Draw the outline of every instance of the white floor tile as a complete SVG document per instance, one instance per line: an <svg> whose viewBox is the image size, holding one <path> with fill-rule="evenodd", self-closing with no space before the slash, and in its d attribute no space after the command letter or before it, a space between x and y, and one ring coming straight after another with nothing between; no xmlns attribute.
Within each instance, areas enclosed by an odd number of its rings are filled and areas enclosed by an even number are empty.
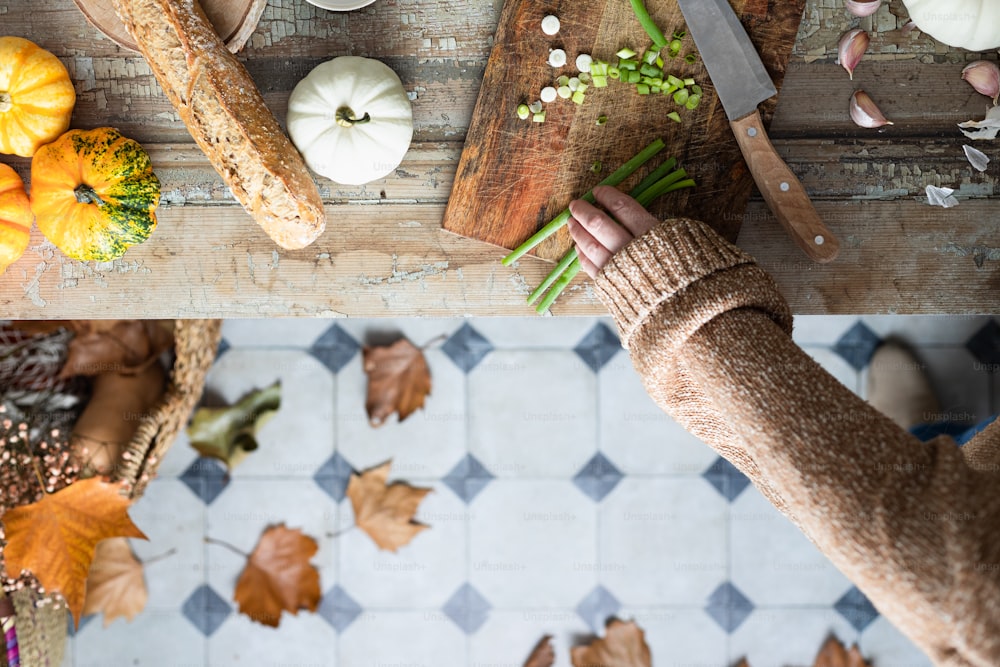
<svg viewBox="0 0 1000 667"><path fill-rule="evenodd" d="M462 326L467 321L461 318L370 318L337 320L337 323L361 345L369 345L382 344L396 340L402 335L409 339L415 346L422 347L432 343L431 348L438 347L449 336Z"/></svg>
<svg viewBox="0 0 1000 667"><path fill-rule="evenodd" d="M515 317L511 318L477 318L469 323L497 348L533 349L538 348L563 349L572 349L599 322L603 321L613 329L614 325L609 318L583 317Z"/></svg>
<svg viewBox="0 0 1000 667"><path fill-rule="evenodd" d="M334 452L334 379L329 370L309 354L299 351L267 350L229 350L211 370L207 382L206 394L222 400L224 405L231 405L252 391L269 387L276 381L281 381L281 408L258 432L259 448L246 457L233 471L234 478L262 477L311 477L319 467Z"/></svg>
<svg viewBox="0 0 1000 667"><path fill-rule="evenodd" d="M551 635L556 658L553 667L571 667L569 655L570 647L576 645L579 638L590 634L590 628L573 610L522 610L518 611L492 611L489 619L470 639L470 666L475 667L485 667L500 666L521 667L538 641L545 635Z"/></svg>
<svg viewBox="0 0 1000 667"><path fill-rule="evenodd" d="M832 606L852 584L835 567L798 529L755 489L750 487L733 502L730 509L731 535L730 550L732 583L757 605L766 606L818 605Z"/></svg>
<svg viewBox="0 0 1000 667"><path fill-rule="evenodd" d="M862 318L866 325L883 339L891 335L897 336L913 345L945 345L962 346L980 329L988 323L990 317L979 315L941 315L937 316L921 315L899 316L895 315L872 316L868 315Z"/></svg>
<svg viewBox="0 0 1000 667"><path fill-rule="evenodd" d="M189 438L187 437L186 430L182 429L166 452L157 468L157 477L162 478L171 478L180 476L199 456L198 452L191 447Z"/></svg>
<svg viewBox="0 0 1000 667"><path fill-rule="evenodd" d="M202 634L178 611L169 612L147 609L130 623L118 619L105 629L99 621L93 621L81 630L75 639L75 667L159 667L184 665L198 667L205 664L206 641Z"/></svg>
<svg viewBox="0 0 1000 667"><path fill-rule="evenodd" d="M800 345L831 345L837 342L843 334L853 326L860 318L856 316L844 315L801 315L794 318L793 331L793 340Z"/></svg>
<svg viewBox="0 0 1000 667"><path fill-rule="evenodd" d="M857 633L847 621L832 609L756 609L730 636L730 663L735 664L743 657L754 667L784 667L814 664L814 660L823 644L831 634L848 646L857 641Z"/></svg>
<svg viewBox="0 0 1000 667"><path fill-rule="evenodd" d="M875 620L863 631L859 643L863 656L873 664L879 667L932 667L932 661L884 617L880 617Z"/></svg>
<svg viewBox="0 0 1000 667"><path fill-rule="evenodd" d="M131 508L128 514L150 540L131 539L130 544L137 557L143 562L155 559L144 566L146 583L149 596L147 607L179 610L190 594L205 581L204 543L205 507L201 500L188 491L178 479L158 479L150 483L144 494ZM176 551L172 555L164 556L171 550Z"/></svg>
<svg viewBox="0 0 1000 667"><path fill-rule="evenodd" d="M291 347L308 348L328 329L334 324L342 324L347 320L337 319L311 319L296 318L292 319L231 319L223 321L222 336L233 347L248 347L255 348L268 347L287 348Z"/></svg>
<svg viewBox="0 0 1000 667"><path fill-rule="evenodd" d="M830 374L851 391L860 396L862 392L861 387L860 375L856 369L845 361L842 357L828 348L809 346L804 346L803 350Z"/></svg>
<svg viewBox="0 0 1000 667"><path fill-rule="evenodd" d="M73 667L75 659L75 640L71 637L67 637L65 645L61 667Z"/></svg>
<svg viewBox="0 0 1000 667"><path fill-rule="evenodd" d="M639 475L680 474L700 475L717 458L717 454L667 415L649 396L627 356L621 353L601 370L598 381L599 407L600 449L622 473Z"/></svg>
<svg viewBox="0 0 1000 667"><path fill-rule="evenodd" d="M917 348L917 352L921 359L927 364L932 385L938 396L941 406L941 413L928 416L927 422L939 420L966 422L971 425L993 414L990 395L990 386L993 381L991 373L982 369L982 365L964 348Z"/></svg>
<svg viewBox="0 0 1000 667"><path fill-rule="evenodd" d="M348 584L351 596L364 608L439 609L466 580L466 546L467 524L470 514L463 502L441 484L420 503L416 519L431 527L421 532L407 545L394 552L379 549L368 535L357 529L348 530L340 536L340 580ZM341 511L341 526L353 525L353 514L350 501L345 499ZM428 484L414 482L417 487Z"/></svg>
<svg viewBox="0 0 1000 667"><path fill-rule="evenodd" d="M244 615L232 614L213 634L209 643L208 665L252 665L256 667L277 667L281 665L298 665L312 667L336 667L336 632L323 618L303 610L296 616L284 614L277 629L255 623Z"/></svg>
<svg viewBox="0 0 1000 667"><path fill-rule="evenodd" d="M468 667L466 634L441 611L404 612L372 610L361 614L339 637L339 667L385 667L391 665L410 667Z"/></svg>
<svg viewBox="0 0 1000 667"><path fill-rule="evenodd" d="M350 363L337 375L337 438L340 453L359 471L392 459L394 476L411 477L444 477L466 454L466 408L465 375L439 350L427 350L425 356L432 378L432 392L425 400L425 406L400 423L396 414L379 427L371 427L365 408L368 381L360 361Z"/></svg>
<svg viewBox="0 0 1000 667"><path fill-rule="evenodd" d="M519 351L493 351L469 375L469 447L474 456L493 474L499 477L547 476L570 477L578 472L596 451L596 376L574 353L567 351Z"/></svg>
<svg viewBox="0 0 1000 667"><path fill-rule="evenodd" d="M709 615L699 608L677 609L635 609L626 607L617 615L624 620L634 620L645 633L645 639L650 649L652 664L658 667L685 666L724 667L727 663L727 635Z"/></svg>
<svg viewBox="0 0 1000 667"><path fill-rule="evenodd" d="M470 523L470 583L497 608L542 608L573 609L597 584L596 508L593 502L568 481L497 480L488 485L470 505L474 516Z"/></svg>
<svg viewBox="0 0 1000 667"><path fill-rule="evenodd" d="M252 552L266 527L283 523L289 528L300 530L317 541L320 550L310 561L319 569L322 591L328 590L335 581L337 550L336 538L333 534L338 523L337 506L312 480L265 480L233 479L227 488L208 509L206 515L206 536L223 541L248 554ZM246 565L246 559L223 546L209 543L206 547L206 561L209 584L223 597L231 600L236 581Z"/></svg>
<svg viewBox="0 0 1000 667"><path fill-rule="evenodd" d="M727 502L702 479L669 479L663 480L626 478L604 500L599 510L600 581L624 605L640 607L670 605L703 605L714 589L726 579L726 544Z"/></svg>

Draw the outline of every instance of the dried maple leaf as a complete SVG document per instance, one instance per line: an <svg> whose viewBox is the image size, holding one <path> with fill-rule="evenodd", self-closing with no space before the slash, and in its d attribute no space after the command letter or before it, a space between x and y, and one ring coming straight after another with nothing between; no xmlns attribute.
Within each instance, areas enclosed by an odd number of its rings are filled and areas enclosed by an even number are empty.
<svg viewBox="0 0 1000 667"><path fill-rule="evenodd" d="M125 617L129 622L145 608L148 598L148 594L144 578L143 565L134 555L127 539L123 537L117 537L104 540L98 543L87 581L85 602L82 613L86 615L103 612L105 628L117 617Z"/></svg>
<svg viewBox="0 0 1000 667"><path fill-rule="evenodd" d="M355 516L355 524L372 538L378 547L385 550L394 551L410 542L420 532L430 527L412 519L421 501L432 490L428 488L416 488L401 482L386 484L392 460L365 471L360 475L352 474L346 492L351 501Z"/></svg>
<svg viewBox="0 0 1000 667"><path fill-rule="evenodd" d="M552 635L546 635L541 638L532 651L523 667L552 667L555 660L555 655L553 647L551 643Z"/></svg>
<svg viewBox="0 0 1000 667"><path fill-rule="evenodd" d="M280 406L280 381L268 387L251 393L232 406L225 408L201 408L197 410L187 431L192 445L201 455L217 459L225 463L230 470L259 447L256 438L260 428L276 413Z"/></svg>
<svg viewBox="0 0 1000 667"><path fill-rule="evenodd" d="M400 423L424 405L425 397L431 393L431 377L423 352L404 337L389 346L365 347L363 351L363 368L368 377L366 408L370 423L374 427L381 426L394 412L398 412Z"/></svg>
<svg viewBox="0 0 1000 667"><path fill-rule="evenodd" d="M239 606L239 612L249 616L253 621L272 627L278 627L282 611L288 611L295 616L300 608L316 612L321 597L319 572L309 561L318 551L318 542L298 529L290 529L280 524L265 529L237 582L234 597Z"/></svg>
<svg viewBox="0 0 1000 667"><path fill-rule="evenodd" d="M97 543L105 539L117 536L147 538L127 515L130 500L120 494L118 486L106 483L96 477L77 481L52 494L47 494L38 502L8 510L1 518L5 528L7 543L4 553L7 571L15 575L26 569L36 576L45 589L62 594L77 623L84 606L87 578Z"/></svg>
<svg viewBox="0 0 1000 667"><path fill-rule="evenodd" d="M644 632L632 621L626 622L616 619L612 619L607 622L604 639L595 639L590 645L573 647L571 651L571 662L574 667L651 667L651 657L650 650L644 639Z"/></svg>
<svg viewBox="0 0 1000 667"><path fill-rule="evenodd" d="M870 667L870 665L865 661L856 645L852 646L849 652L836 637L832 636L826 640L815 660L814 667Z"/></svg>

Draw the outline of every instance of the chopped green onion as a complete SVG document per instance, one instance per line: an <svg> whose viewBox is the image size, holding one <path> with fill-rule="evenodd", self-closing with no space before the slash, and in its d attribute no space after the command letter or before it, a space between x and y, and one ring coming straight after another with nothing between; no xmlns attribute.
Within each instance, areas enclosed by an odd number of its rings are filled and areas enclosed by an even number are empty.
<svg viewBox="0 0 1000 667"><path fill-rule="evenodd" d="M554 101L557 97L557 92L556 88L549 86L545 86L540 92L540 100L544 103L550 103Z"/></svg>
<svg viewBox="0 0 1000 667"><path fill-rule="evenodd" d="M688 64L695 64L698 60L698 55L694 52L687 54L684 59Z"/></svg>
<svg viewBox="0 0 1000 667"><path fill-rule="evenodd" d="M583 104L585 99L585 95L583 91L578 90L573 93L571 98L573 102L579 105Z"/></svg>
<svg viewBox="0 0 1000 667"><path fill-rule="evenodd" d="M602 114L596 119L596 125L601 126L605 125L607 122L608 118L606 115Z"/></svg>
<svg viewBox="0 0 1000 667"><path fill-rule="evenodd" d="M652 77L662 77L663 71L654 65L648 64L643 64L639 71L641 75Z"/></svg>
<svg viewBox="0 0 1000 667"><path fill-rule="evenodd" d="M618 64L618 68L621 70L637 70L639 65L638 61L630 59L621 59Z"/></svg>
<svg viewBox="0 0 1000 667"><path fill-rule="evenodd" d="M691 88L691 94L694 95L701 96L703 93L702 88L698 85L693 85L689 88Z"/></svg>
<svg viewBox="0 0 1000 667"><path fill-rule="evenodd" d="M611 79L618 80L620 77L620 72L619 68L615 66L611 66L608 70L608 77Z"/></svg>
<svg viewBox="0 0 1000 667"><path fill-rule="evenodd" d="M544 123L546 115L545 111L541 111L533 114L532 118L533 122L538 123Z"/></svg>
<svg viewBox="0 0 1000 667"><path fill-rule="evenodd" d="M663 93L669 95L680 89L675 85L669 85L663 88Z"/></svg>
<svg viewBox="0 0 1000 667"><path fill-rule="evenodd" d="M692 86L696 84L696 80L693 78L685 78L683 81L685 86Z"/></svg>
<svg viewBox="0 0 1000 667"><path fill-rule="evenodd" d="M681 106L685 105L689 97L689 92L684 87L676 92L673 97L674 102L678 105Z"/></svg>
<svg viewBox="0 0 1000 667"><path fill-rule="evenodd" d="M673 39L680 40L684 39L687 35L686 30L681 29L674 32L673 35Z"/></svg>
<svg viewBox="0 0 1000 667"><path fill-rule="evenodd" d="M661 49L666 45L667 41L662 32L652 19L649 14L642 0L630 0L633 11L644 29L652 41L657 50Z"/></svg>
<svg viewBox="0 0 1000 667"><path fill-rule="evenodd" d="M678 89L684 87L684 83L683 80L673 75L668 75L666 78L667 83L678 88Z"/></svg>
<svg viewBox="0 0 1000 667"><path fill-rule="evenodd" d="M669 43L668 48L668 52L671 58L676 57L679 53L683 46L682 41L675 39Z"/></svg>
<svg viewBox="0 0 1000 667"><path fill-rule="evenodd" d="M561 85L557 90L557 95L561 98L565 99L569 99L572 95L572 90L566 85Z"/></svg>
<svg viewBox="0 0 1000 667"><path fill-rule="evenodd" d="M665 63L664 59L660 56L657 56L657 57L654 64L658 67L662 69Z"/></svg>
<svg viewBox="0 0 1000 667"><path fill-rule="evenodd" d="M666 147L662 139L657 139L598 184L616 186L627 178L639 168ZM520 246L513 251L502 260L503 266L508 266L531 250L567 223L570 216L569 210L565 209ZM580 198L591 203L595 201L592 189Z"/></svg>
<svg viewBox="0 0 1000 667"><path fill-rule="evenodd" d="M524 104L520 104L517 108L517 115L521 120L525 120L529 117L531 113L528 105Z"/></svg>
<svg viewBox="0 0 1000 667"><path fill-rule="evenodd" d="M628 47L624 47L616 53L617 57L621 59L628 59L632 58L638 54Z"/></svg>
<svg viewBox="0 0 1000 667"><path fill-rule="evenodd" d="M588 84L584 83L581 82L578 86L576 91L575 92L583 93L584 92L589 88Z"/></svg>
<svg viewBox="0 0 1000 667"><path fill-rule="evenodd" d="M599 173L602 168L602 163L596 160L591 164L590 171L593 173Z"/></svg>
<svg viewBox="0 0 1000 667"><path fill-rule="evenodd" d="M592 85L597 88L607 87L608 83L608 77L595 75L592 81Z"/></svg>
<svg viewBox="0 0 1000 667"><path fill-rule="evenodd" d="M557 80L557 86L567 86L569 82L570 77L566 75L560 75Z"/></svg>
<svg viewBox="0 0 1000 667"><path fill-rule="evenodd" d="M576 57L575 64L578 71L585 72L589 71L593 62L593 58L589 54L581 53Z"/></svg>
<svg viewBox="0 0 1000 667"><path fill-rule="evenodd" d="M651 65L655 63L656 59L658 56L658 51L650 50L646 50L643 55L643 61L647 64Z"/></svg>
<svg viewBox="0 0 1000 667"><path fill-rule="evenodd" d="M639 83L641 75L638 71L633 70L628 72L628 78L627 83Z"/></svg>
<svg viewBox="0 0 1000 667"><path fill-rule="evenodd" d="M532 113L536 113L542 112L543 106L541 101L535 101L529 105L529 109Z"/></svg>
<svg viewBox="0 0 1000 667"><path fill-rule="evenodd" d="M688 110L692 110L696 109L699 105L701 100L701 96L697 95L690 95L685 105Z"/></svg>
<svg viewBox="0 0 1000 667"><path fill-rule="evenodd" d="M668 118L678 123L679 123L683 122L679 114L675 111L667 114L667 118Z"/></svg>
<svg viewBox="0 0 1000 667"><path fill-rule="evenodd" d="M662 91L659 85L650 84L649 89L651 94L658 94Z"/></svg>
<svg viewBox="0 0 1000 667"><path fill-rule="evenodd" d="M646 84L641 83L636 85L637 92L641 95L646 95L650 94L650 87Z"/></svg>
<svg viewBox="0 0 1000 667"><path fill-rule="evenodd" d="M580 84L580 79L577 77L571 77L568 82L568 86L571 91L576 91Z"/></svg>
<svg viewBox="0 0 1000 667"><path fill-rule="evenodd" d="M581 72L578 77L577 77L582 84L586 84L592 82L592 75L588 72Z"/></svg>

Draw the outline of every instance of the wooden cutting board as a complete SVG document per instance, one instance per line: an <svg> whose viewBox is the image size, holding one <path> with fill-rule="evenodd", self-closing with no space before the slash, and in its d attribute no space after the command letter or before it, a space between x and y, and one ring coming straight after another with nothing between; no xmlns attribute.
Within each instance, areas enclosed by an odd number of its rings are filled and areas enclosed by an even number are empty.
<svg viewBox="0 0 1000 667"><path fill-rule="evenodd" d="M255 29L268 0L201 0L201 5L207 16L231 52L235 53L243 47ZM91 24L113 41L127 49L138 51L137 45L115 13L111 0L75 0L75 2Z"/></svg>
<svg viewBox="0 0 1000 667"><path fill-rule="evenodd" d="M682 57L696 48L692 37L686 36L680 58L668 60L665 68L679 77L694 77L705 92L701 105L694 111L678 108L669 95L640 96L632 85L612 80L605 89L590 88L583 106L564 99L546 105L546 122L521 121L514 112L519 103L537 100L541 89L563 74L574 76L576 55L583 53L614 63L616 52L625 45L641 53L651 42L633 14L629 0L506 0L444 219L444 229L512 250L556 214L659 136L668 144L661 157L674 156L698 183L698 187L664 196L650 208L656 215L684 215L705 220L731 241L735 239L754 184L701 60L688 65ZM805 0L731 0L779 90L805 5ZM668 37L686 27L676 0L646 0L647 10ZM537 248L539 258L558 260L572 244L565 229ZM540 21L549 13L560 18L561 32L551 37L541 32ZM569 64L556 70L546 63L551 48L565 49ZM620 186L626 190L660 162L656 160ZM769 124L777 97L760 106ZM679 125L665 116L676 109L684 121ZM595 175L589 169L598 160L603 170ZM595 121L603 114L609 119L602 127Z"/></svg>

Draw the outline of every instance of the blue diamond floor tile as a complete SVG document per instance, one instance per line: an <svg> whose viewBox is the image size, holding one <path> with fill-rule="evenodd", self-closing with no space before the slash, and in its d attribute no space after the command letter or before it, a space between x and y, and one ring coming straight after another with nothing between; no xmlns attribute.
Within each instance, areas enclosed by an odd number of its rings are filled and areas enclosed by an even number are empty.
<svg viewBox="0 0 1000 667"><path fill-rule="evenodd" d="M213 634L232 612L232 608L222 597L206 584L201 586L192 593L184 603L182 607L182 613L193 625L207 637Z"/></svg>
<svg viewBox="0 0 1000 667"><path fill-rule="evenodd" d="M862 631L878 617L879 613L865 595L856 587L852 586L834 605L834 609L852 625L858 632Z"/></svg>
<svg viewBox="0 0 1000 667"><path fill-rule="evenodd" d="M311 355L325 365L332 373L337 373L358 354L361 345L337 324L333 324L328 330L315 341L309 351Z"/></svg>
<svg viewBox="0 0 1000 667"><path fill-rule="evenodd" d="M197 496L207 505L212 503L223 491L229 483L228 473L224 465L215 459L204 457L199 457L193 461L189 467L180 475L180 480Z"/></svg>
<svg viewBox="0 0 1000 667"><path fill-rule="evenodd" d="M855 369L859 371L866 367L876 349L881 343L881 339L867 326L863 322L859 321L846 332L845 332L833 346L833 350Z"/></svg>
<svg viewBox="0 0 1000 667"><path fill-rule="evenodd" d="M219 344L217 348L216 357L216 361L227 351L232 347L225 338L221 338Z"/></svg>
<svg viewBox="0 0 1000 667"><path fill-rule="evenodd" d="M749 479L727 460L720 456L702 475L718 492L730 502L736 499L750 483Z"/></svg>
<svg viewBox="0 0 1000 667"><path fill-rule="evenodd" d="M492 606L471 584L465 583L446 602L443 608L444 613L467 634L473 634L487 621Z"/></svg>
<svg viewBox="0 0 1000 667"><path fill-rule="evenodd" d="M734 632L754 610L754 605L742 592L729 582L725 582L718 587L709 597L705 610L714 621L724 630L728 633Z"/></svg>
<svg viewBox="0 0 1000 667"><path fill-rule="evenodd" d="M345 498L350 477L353 471L351 465L341 456L339 452L335 452L317 471L313 477L316 484L326 493L338 503Z"/></svg>
<svg viewBox="0 0 1000 667"><path fill-rule="evenodd" d="M573 350L595 373L600 371L621 349L621 344L615 332L603 323L598 323L584 337Z"/></svg>
<svg viewBox="0 0 1000 667"><path fill-rule="evenodd" d="M343 632L363 611L361 606L338 584L325 594L318 609L318 614L339 632Z"/></svg>
<svg viewBox="0 0 1000 667"><path fill-rule="evenodd" d="M600 502L616 487L624 476L602 453L596 453L573 478L573 483L585 494L596 502Z"/></svg>
<svg viewBox="0 0 1000 667"><path fill-rule="evenodd" d="M466 373L470 372L488 354L493 350L494 346L468 323L464 323L454 334L446 340L441 349L458 367Z"/></svg>
<svg viewBox="0 0 1000 667"><path fill-rule="evenodd" d="M75 626L72 614L67 611L67 630L68 636L73 637L84 628L93 620L97 617L97 614L90 614L82 616L79 621L79 627Z"/></svg>
<svg viewBox="0 0 1000 667"><path fill-rule="evenodd" d="M595 633L602 635L608 619L615 616L621 608L621 604L617 598L602 586L599 585L576 606L576 612Z"/></svg>
<svg viewBox="0 0 1000 667"><path fill-rule="evenodd" d="M467 504L471 502L495 477L471 454L468 454L441 480Z"/></svg>
<svg viewBox="0 0 1000 667"><path fill-rule="evenodd" d="M993 318L966 342L966 349L982 364L994 368L1000 367L1000 326Z"/></svg>

